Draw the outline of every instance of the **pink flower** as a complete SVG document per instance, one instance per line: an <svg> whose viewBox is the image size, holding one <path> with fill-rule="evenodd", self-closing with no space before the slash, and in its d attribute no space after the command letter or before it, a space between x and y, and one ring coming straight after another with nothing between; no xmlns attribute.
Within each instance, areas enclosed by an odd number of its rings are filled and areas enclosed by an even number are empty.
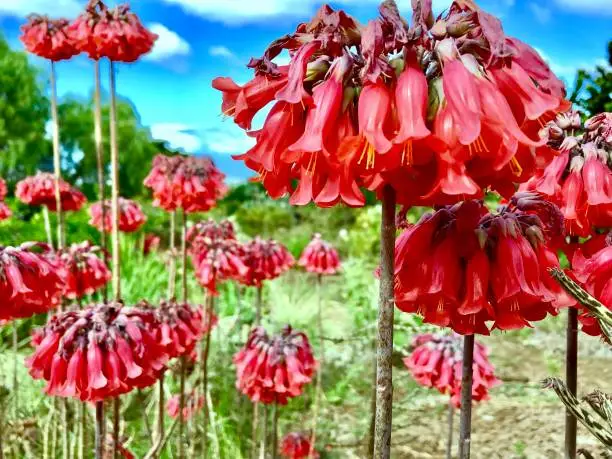
<svg viewBox="0 0 612 459"><path fill-rule="evenodd" d="M311 445L311 438L306 434L299 432L292 432L285 435L281 441L280 448L280 453L282 457L289 459L319 459L319 454Z"/></svg>
<svg viewBox="0 0 612 459"><path fill-rule="evenodd" d="M43 58L53 61L58 61L68 59L79 53L67 31L69 22L65 19L52 20L46 16L42 16L35 14L28 16L28 23L21 27L22 34L20 39L28 51Z"/></svg>
<svg viewBox="0 0 612 459"><path fill-rule="evenodd" d="M15 194L17 198L26 204L33 206L45 205L51 211L57 211L55 189L55 175L48 173L38 172L35 176L27 177L16 184ZM87 201L85 196L81 192L64 181L60 179L60 195L62 211L76 211L82 208Z"/></svg>
<svg viewBox="0 0 612 459"><path fill-rule="evenodd" d="M146 217L143 212L139 204L135 201L120 197L118 202L119 206L119 231L128 233L137 231L146 221ZM105 200L103 204L104 206L104 222L102 222L102 205L99 201L90 207L90 219L89 224L108 233L112 231L112 209L110 200Z"/></svg>
<svg viewBox="0 0 612 459"><path fill-rule="evenodd" d="M316 233L310 243L304 249L299 259L298 264L306 269L308 272L327 275L336 274L340 269L340 261L337 251L327 242L322 239L320 234Z"/></svg>
<svg viewBox="0 0 612 459"><path fill-rule="evenodd" d="M249 270L241 280L246 285L259 287L263 285L263 281L277 278L292 267L295 261L285 246L273 240L263 240L257 237L244 246L245 253L242 260Z"/></svg>

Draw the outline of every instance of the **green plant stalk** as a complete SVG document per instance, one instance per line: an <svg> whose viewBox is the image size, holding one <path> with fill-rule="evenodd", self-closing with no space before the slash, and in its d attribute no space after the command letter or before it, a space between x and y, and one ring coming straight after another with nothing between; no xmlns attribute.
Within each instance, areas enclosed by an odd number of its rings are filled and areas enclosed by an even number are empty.
<svg viewBox="0 0 612 459"><path fill-rule="evenodd" d="M454 408L453 404L451 400L449 400L448 407L448 416L447 420L448 428L448 432L446 448L446 459L452 459L452 447L453 441L454 419Z"/></svg>
<svg viewBox="0 0 612 459"><path fill-rule="evenodd" d="M322 372L325 359L324 352L323 326L322 309L322 275L318 274L316 279L317 311L317 324L319 351L319 355L315 386L315 400L313 410L313 419L310 445L308 457L312 457L314 452L317 435L317 427L322 395Z"/></svg>
<svg viewBox="0 0 612 459"><path fill-rule="evenodd" d="M184 436L185 424L183 413L185 405L185 381L186 377L185 373L186 367L186 360L185 356L181 356L180 361L180 376L179 409L179 424L178 447L178 459L184 459L185 455L185 440Z"/></svg>
<svg viewBox="0 0 612 459"><path fill-rule="evenodd" d="M14 320L12 326L12 336L13 358L13 405L15 418L17 419L19 415L19 394L18 359L18 337L17 320Z"/></svg>
<svg viewBox="0 0 612 459"><path fill-rule="evenodd" d="M55 67L55 63L51 60L50 71L51 101L52 144L53 148L53 160L55 180L55 195L57 223L57 245L58 249L62 249L65 244L64 219L61 198L60 183L62 175L61 170L60 142L58 109L56 76Z"/></svg>
<svg viewBox="0 0 612 459"><path fill-rule="evenodd" d="M50 219L49 210L47 206L43 205L42 208L42 212L45 231L46 236L48 245L52 248L54 247L54 244L52 232Z"/></svg>
<svg viewBox="0 0 612 459"><path fill-rule="evenodd" d="M252 439L251 452L251 459L255 459L257 452L257 438L259 427L259 405L258 401L253 403L252 426ZM263 284L257 288L256 293L256 307L255 326L257 327L261 325L262 314L263 300Z"/></svg>
<svg viewBox="0 0 612 459"><path fill-rule="evenodd" d="M209 330L205 337L202 358L202 392L206 398L208 391L208 360L210 349L210 338L212 330ZM205 459L208 457L208 433L209 413L208 404L205 402L204 407L203 435L202 436L203 450L202 452ZM208 293L207 298L206 320L208 324L212 316L214 305L214 297Z"/></svg>
<svg viewBox="0 0 612 459"><path fill-rule="evenodd" d="M473 370L473 358L475 338L474 335L466 335L463 339L462 379L461 384L461 406L460 417L459 440L459 459L470 459L471 438L472 402Z"/></svg>
<svg viewBox="0 0 612 459"><path fill-rule="evenodd" d="M273 414L272 437L272 442L271 440L272 448L272 459L278 459L278 424L280 411L279 406L276 401L273 406Z"/></svg>

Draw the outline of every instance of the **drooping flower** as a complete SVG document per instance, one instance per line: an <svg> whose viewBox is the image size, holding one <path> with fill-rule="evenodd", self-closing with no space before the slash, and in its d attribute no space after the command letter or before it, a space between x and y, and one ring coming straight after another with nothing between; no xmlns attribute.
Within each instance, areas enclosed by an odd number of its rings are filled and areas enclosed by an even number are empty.
<svg viewBox="0 0 612 459"><path fill-rule="evenodd" d="M561 232L563 221L557 208L534 194L519 193L496 213L490 213L481 201L474 200L442 208L426 216L399 236L396 243L395 295L397 307L402 311L421 314L426 322L449 327L461 334L489 334L486 322L493 321L495 328L506 330L530 326L530 322L544 319L547 314L556 314L559 308L573 305L574 301L549 276L548 269L559 265L556 253L545 244Z"/></svg>
<svg viewBox="0 0 612 459"><path fill-rule="evenodd" d="M233 239L227 239L203 237L200 236L195 238L191 244L190 250L192 263L195 269L196 277L201 286L207 289L208 293L214 295L218 295L217 286L218 282L232 279L237 281L242 279L248 274L248 268L244 263L243 259L244 255L244 248L239 242Z"/></svg>
<svg viewBox="0 0 612 459"><path fill-rule="evenodd" d="M278 403L283 405L287 403L288 399L301 395L304 385L310 383L317 365L308 339L304 333L294 331L290 326L286 326L279 335L270 337L262 327L258 327L252 330L246 344L233 358L236 369L237 378L236 385L239 391L248 397L252 401L267 404Z"/></svg>
<svg viewBox="0 0 612 459"><path fill-rule="evenodd" d="M339 257L336 249L331 246L332 245L321 238L321 234L315 233L313 238L304 249L299 259L298 264L306 269L306 271L322 275L328 275L335 274L339 271L341 266Z"/></svg>
<svg viewBox="0 0 612 459"><path fill-rule="evenodd" d="M85 12L80 15L68 29L68 33L78 50L88 54L90 58L97 60L104 57L116 62L134 62L146 53L150 52L158 36L145 28L136 14L132 12L128 4L120 5L110 9L100 0L90 0L86 7Z"/></svg>
<svg viewBox="0 0 612 459"><path fill-rule="evenodd" d="M418 335L413 338L411 355L403 359L405 365L417 383L425 387L434 388L443 394L449 395L454 406L459 409L461 402L461 390L463 347L463 341L459 335L431 334ZM489 389L502 383L494 374L494 367L488 360L489 350L481 343L475 340L474 349L472 396L473 402L485 401L489 399Z"/></svg>
<svg viewBox="0 0 612 459"><path fill-rule="evenodd" d="M243 87L226 78L215 78L213 87L223 92L222 110L257 141L255 146L239 157L275 199L289 194L292 205L303 205L313 202L322 208L342 203L356 208L365 204L362 187L379 193L387 183L396 190L399 204L441 205L482 196L485 189L492 188L510 198L517 184L525 181L552 156L539 135L540 127L568 108L564 86L534 49L514 38L506 36L499 20L477 7L473 2L455 0L436 20L415 14L410 28L391 1L381 3L380 17L361 28L348 14L324 5L310 23L300 24L295 32L274 41L260 59L251 59L255 77ZM260 130L250 130L254 116L269 103L274 104ZM285 49L291 57L290 65L279 67L271 60Z"/></svg>
<svg viewBox="0 0 612 459"><path fill-rule="evenodd" d="M157 155L153 161L153 166L151 171L144 181L144 185L152 189L155 205L168 211L172 211L178 208L183 209L187 212L205 212L214 207L219 199L225 195L227 188L223 181L225 176L215 166L212 160L206 157L184 156L179 155L173 156Z"/></svg>
<svg viewBox="0 0 612 459"><path fill-rule="evenodd" d="M143 212L139 204L135 201L120 197L118 201L119 221L119 231L128 233L137 231L146 221L146 217ZM102 206L100 202L94 203L90 208L90 219L89 224L95 227L99 230L103 230L108 233L112 231L112 213L111 200L104 200L104 222L102 222Z"/></svg>
<svg viewBox="0 0 612 459"><path fill-rule="evenodd" d="M0 202L0 221L2 220L6 220L12 216L12 212L11 210L6 203L2 202Z"/></svg>
<svg viewBox="0 0 612 459"><path fill-rule="evenodd" d="M292 432L285 435L281 441L280 448L280 453L282 457L289 459L305 459L309 458L314 459L319 459L319 453L313 449L311 453L311 438L307 434L300 432Z"/></svg>
<svg viewBox="0 0 612 459"><path fill-rule="evenodd" d="M65 285L64 290L64 297L71 299L81 298L86 295L90 295L106 285L111 280L111 273L103 259L99 255L103 251L98 247L93 245L88 241L74 244L58 252L50 251L48 255L56 264L64 280Z"/></svg>
<svg viewBox="0 0 612 459"><path fill-rule="evenodd" d="M29 52L43 58L53 61L57 61L69 59L78 53L75 44L67 31L69 24L68 20L64 19L53 20L46 16L42 16L33 14L28 17L28 23L21 27L22 34L19 38Z"/></svg>
<svg viewBox="0 0 612 459"><path fill-rule="evenodd" d="M232 223L228 220L224 219L217 223L217 222L211 219L203 220L195 224L188 229L186 237L188 243L191 244L198 238L221 239L236 239L235 229Z"/></svg>
<svg viewBox="0 0 612 459"><path fill-rule="evenodd" d="M100 401L129 392L135 388L143 388L152 385L162 374L169 356L155 338L156 331L159 326L153 311L123 306L119 303L92 305L78 311L70 311L52 317L38 333L34 353L25 361L31 376L36 379L43 379L47 381L45 392L50 395L73 398L93 402Z"/></svg>
<svg viewBox="0 0 612 459"><path fill-rule="evenodd" d="M192 392L185 395L185 402L182 413L182 419L186 421L192 418L197 412L203 408L205 402L204 397L196 392ZM174 419L178 418L180 409L180 395L173 395L168 401L166 405L166 410L170 418Z"/></svg>
<svg viewBox="0 0 612 459"><path fill-rule="evenodd" d="M8 191L6 183L4 179L0 178L0 201L4 201L7 195Z"/></svg>
<svg viewBox="0 0 612 459"><path fill-rule="evenodd" d="M612 140L609 133L612 129L612 114L604 113L591 118L582 124L579 112L569 112L559 115L542 129L548 140L549 147L558 154L547 166L539 170L537 174L523 185L521 189L536 191L545 195L552 201L558 204L565 218L567 232L570 236L587 237L597 228L605 228L612 227L612 171L609 158L612 153Z"/></svg>
<svg viewBox="0 0 612 459"><path fill-rule="evenodd" d="M17 318L24 318L48 311L59 305L64 287L64 283L61 274L54 264L45 255L46 245L30 242L17 247L0 247L0 320L9 320Z"/></svg>
<svg viewBox="0 0 612 459"><path fill-rule="evenodd" d="M26 178L17 183L15 191L15 196L24 203L33 206L45 206L51 211L57 211L55 188L55 177L52 173L38 172L37 174ZM87 201L85 195L63 180L59 181L61 205L63 211L79 211Z"/></svg>
<svg viewBox="0 0 612 459"><path fill-rule="evenodd" d="M157 234L149 233L145 235L143 243L143 255L148 255L158 250L161 240Z"/></svg>
<svg viewBox="0 0 612 459"><path fill-rule="evenodd" d="M291 268L295 261L285 246L274 240L265 240L258 237L243 246L244 248L243 262L249 270L240 281L246 285L260 287L264 280L268 280L276 278Z"/></svg>

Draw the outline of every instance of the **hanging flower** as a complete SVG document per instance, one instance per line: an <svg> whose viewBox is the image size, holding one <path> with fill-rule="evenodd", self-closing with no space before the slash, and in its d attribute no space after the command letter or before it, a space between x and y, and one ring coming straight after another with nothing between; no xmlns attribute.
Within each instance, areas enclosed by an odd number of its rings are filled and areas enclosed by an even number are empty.
<svg viewBox="0 0 612 459"><path fill-rule="evenodd" d="M322 208L342 203L355 208L364 205L363 187L380 193L386 183L396 190L399 204L446 204L483 196L483 190L490 187L510 198L516 183L527 181L541 164L551 159L551 153L539 135L540 127L568 108L564 86L534 49L514 38L505 35L499 20L469 2L456 0L435 20L429 9L419 2L411 24L400 16L394 2L382 2L379 17L361 28L351 16L324 5L310 23L300 24L295 32L274 41L261 58L250 61L255 77L241 87L228 78L215 78L212 86L223 93L222 111L257 141L254 147L236 157L257 174L256 181L260 181L274 199L289 194L292 205L304 205L313 202ZM253 117L269 104L273 105L260 130L251 130ZM272 60L285 49L291 57L289 66L277 66Z"/></svg>
<svg viewBox="0 0 612 459"><path fill-rule="evenodd" d="M612 153L612 113L604 113L588 119L583 126L579 112L568 112L559 115L541 130L548 139L549 147L558 154L545 168L540 169L536 175L523 185L521 189L536 191L546 196L552 201L558 204L565 218L567 233L571 236L588 237L595 228L605 228L612 227L612 173L609 158Z"/></svg>
<svg viewBox="0 0 612 459"><path fill-rule="evenodd" d="M81 298L87 295L91 295L96 291L104 287L111 280L111 273L104 261L99 255L102 252L100 248L92 245L88 240L81 243L74 244L58 252L49 251L48 257L54 260L64 279L65 286L64 291L64 297L71 299Z"/></svg>
<svg viewBox="0 0 612 459"><path fill-rule="evenodd" d="M277 403L284 405L291 398L301 395L304 385L310 383L316 368L316 364L309 341L305 334L293 330L290 326L286 326L279 335L270 338L266 331L261 327L253 329L246 344L233 358L237 374L236 387L252 401L266 404Z"/></svg>
<svg viewBox="0 0 612 459"><path fill-rule="evenodd" d="M285 246L274 240L264 240L257 237L243 247L245 252L243 259L244 263L249 270L241 280L245 285L252 286L261 287L264 280L270 280L278 277L292 267L294 263L294 259Z"/></svg>
<svg viewBox="0 0 612 459"><path fill-rule="evenodd" d="M110 9L100 0L90 0L86 7L85 12L79 16L69 28L69 34L79 51L87 53L90 58L97 60L104 57L116 62L135 62L144 54L150 52L158 36L145 28L136 14L130 11L130 7L126 4Z"/></svg>
<svg viewBox="0 0 612 459"><path fill-rule="evenodd" d="M411 373L416 382L425 387L437 389L440 393L450 395L453 405L458 409L461 404L461 385L462 373L463 341L460 336L439 334L416 335L413 339L411 355L403 360L405 365ZM494 374L494 367L488 360L489 350L482 344L475 340L474 351L472 392L472 399L477 402L489 400L489 389L502 383Z"/></svg>
<svg viewBox="0 0 612 459"><path fill-rule="evenodd" d="M236 238L235 230L233 224L228 220L223 220L218 223L212 219L208 219L199 222L192 226L188 229L186 237L188 244L193 244L195 240L199 238L220 239L228 239L235 240Z"/></svg>
<svg viewBox="0 0 612 459"><path fill-rule="evenodd" d="M11 320L17 318L26 318L33 315L49 311L59 304L64 286L63 280L59 271L44 255L46 248L43 244L30 242L17 247L0 247L0 320Z"/></svg>
<svg viewBox="0 0 612 459"><path fill-rule="evenodd" d="M12 216L12 212L6 203L2 202L0 202L0 221L5 220L11 217Z"/></svg>
<svg viewBox="0 0 612 459"><path fill-rule="evenodd" d="M143 212L139 204L135 201L120 197L118 201L119 211L119 231L128 233L137 231L146 221L146 217ZM102 206L100 202L97 202L90 207L90 219L89 224L102 231ZM112 231L112 213L111 200L104 200L104 231L108 233Z"/></svg>
<svg viewBox="0 0 612 459"><path fill-rule="evenodd" d="M135 388L143 388L152 385L162 374L169 356L155 338L159 325L153 311L127 307L119 303L93 305L78 311L70 311L52 317L40 332L34 353L25 361L31 376L36 379L43 379L47 381L45 392L50 395L74 398L93 402L100 401L129 392Z"/></svg>
<svg viewBox="0 0 612 459"><path fill-rule="evenodd" d="M168 211L172 211L178 208L183 209L187 212L206 212L215 206L218 200L226 194L227 188L224 182L225 176L215 166L212 160L207 157L183 156L179 155L173 156L157 155L153 161L153 166L151 171L144 181L144 185L152 189L154 200L153 204Z"/></svg>
<svg viewBox="0 0 612 459"><path fill-rule="evenodd" d="M195 392L185 395L185 404L183 408L182 415L183 422L191 419L197 412L203 408L205 401L204 396L200 395ZM170 418L175 419L179 416L180 406L180 395L173 395L168 401L166 405L166 410Z"/></svg>
<svg viewBox="0 0 612 459"><path fill-rule="evenodd" d="M69 23L67 19L62 19L52 20L46 16L42 16L35 14L28 16L28 22L21 27L22 34L19 38L29 52L43 58L53 61L57 61L69 59L78 53L74 43L67 31Z"/></svg>
<svg viewBox="0 0 612 459"><path fill-rule="evenodd" d="M143 243L143 255L147 255L158 251L161 240L159 236L155 234L149 233L145 235Z"/></svg>
<svg viewBox="0 0 612 459"><path fill-rule="evenodd" d="M8 191L6 183L4 179L0 178L0 201L4 201L7 195Z"/></svg>
<svg viewBox="0 0 612 459"><path fill-rule="evenodd" d="M37 174L26 178L17 183L15 191L15 196L24 203L31 206L45 206L51 211L57 211L55 188L55 176L50 173L38 172ZM61 179L59 184L61 205L63 211L79 211L87 201L84 194Z"/></svg>
<svg viewBox="0 0 612 459"><path fill-rule="evenodd" d="M547 273L550 268L559 266L556 252L547 247L546 242L561 232L563 221L556 207L533 194L519 193L496 213L490 213L481 201L470 201L445 207L426 215L415 225L411 226L397 238L395 257L395 295L397 307L402 311L422 314L425 322L448 327L461 334L489 334L486 321L494 321L495 328L507 330L530 326L530 322L544 319L547 314L556 314L558 309L575 303Z"/></svg>
<svg viewBox="0 0 612 459"><path fill-rule="evenodd" d="M316 233L311 241L305 248L300 257L298 264L303 267L309 272L324 275L336 274L340 269L340 260L337 252L330 244L322 239L321 234Z"/></svg>
<svg viewBox="0 0 612 459"><path fill-rule="evenodd" d="M311 451L311 437L301 432L292 432L285 435L281 441L280 450L281 456L288 459L319 459L319 453L315 450Z"/></svg>
<svg viewBox="0 0 612 459"><path fill-rule="evenodd" d="M208 237L197 236L192 242L190 251L192 263L195 269L196 278L202 287L206 288L209 294L215 295L219 294L216 288L218 282L232 279L237 280L244 279L248 272L248 268L244 263L243 259L244 255L244 248L239 242L233 239L212 239Z"/></svg>

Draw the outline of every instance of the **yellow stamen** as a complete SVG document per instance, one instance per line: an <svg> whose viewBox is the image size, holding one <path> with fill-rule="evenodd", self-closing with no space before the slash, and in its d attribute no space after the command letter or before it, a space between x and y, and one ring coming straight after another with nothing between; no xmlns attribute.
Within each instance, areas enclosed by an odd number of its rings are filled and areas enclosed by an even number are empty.
<svg viewBox="0 0 612 459"><path fill-rule="evenodd" d="M510 161L510 167L514 175L519 176L522 174L523 170L519 162L516 158L516 156L514 156Z"/></svg>
<svg viewBox="0 0 612 459"><path fill-rule="evenodd" d="M403 165L408 165L408 166L412 165L413 161L413 147L412 140L408 140L404 145L402 152L401 163Z"/></svg>
<svg viewBox="0 0 612 459"><path fill-rule="evenodd" d="M370 169L374 167L375 163L376 154L373 146L366 140L364 143L364 147L357 164L362 164L363 160L366 159L366 166L365 164L366 169Z"/></svg>
<svg viewBox="0 0 612 459"><path fill-rule="evenodd" d="M443 299L439 299L437 307L437 311L439 312L443 312L444 310L444 303Z"/></svg>

